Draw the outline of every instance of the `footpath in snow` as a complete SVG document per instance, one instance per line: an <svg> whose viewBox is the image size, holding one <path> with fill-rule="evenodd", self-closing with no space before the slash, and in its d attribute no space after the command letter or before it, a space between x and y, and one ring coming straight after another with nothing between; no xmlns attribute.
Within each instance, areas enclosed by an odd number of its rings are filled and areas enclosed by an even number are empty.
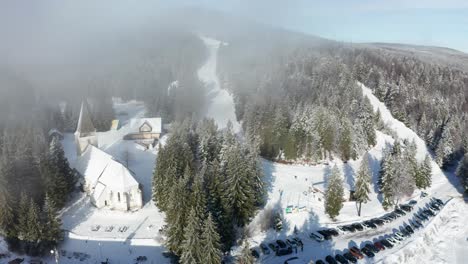
<svg viewBox="0 0 468 264"><path fill-rule="evenodd" d="M214 119L220 129L225 128L228 122L231 121L235 132L239 132L240 126L236 118L233 96L226 90L221 88L219 79L217 75L217 69L218 51L222 42L211 38L201 37L207 48L208 52L208 57L205 63L198 71L198 77L205 85L207 89L207 96L208 105L206 109L205 116Z"/></svg>

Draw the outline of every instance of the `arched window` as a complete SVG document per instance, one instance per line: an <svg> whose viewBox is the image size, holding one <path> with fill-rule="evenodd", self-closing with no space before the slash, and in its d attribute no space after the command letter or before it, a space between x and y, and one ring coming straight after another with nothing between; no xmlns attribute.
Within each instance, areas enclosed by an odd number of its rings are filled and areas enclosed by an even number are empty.
<svg viewBox="0 0 468 264"><path fill-rule="evenodd" d="M120 192L118 192L118 202L120 202L121 201Z"/></svg>

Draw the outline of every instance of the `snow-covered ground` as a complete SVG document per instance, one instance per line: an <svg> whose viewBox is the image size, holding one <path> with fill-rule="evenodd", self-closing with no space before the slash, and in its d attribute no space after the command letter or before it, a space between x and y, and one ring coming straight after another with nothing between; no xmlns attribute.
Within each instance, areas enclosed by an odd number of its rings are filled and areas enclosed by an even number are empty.
<svg viewBox="0 0 468 264"><path fill-rule="evenodd" d="M201 37L206 46L208 51L208 58L205 64L199 69L198 74L199 79L204 83L207 89L207 95L208 104L206 109L205 116L209 118L213 118L221 129L225 127L230 120L236 133L240 130L240 126L236 119L234 103L232 95L226 89L221 89L219 79L217 75L217 65L219 45L223 44L219 41L211 38Z"/></svg>
<svg viewBox="0 0 468 264"><path fill-rule="evenodd" d="M375 230L371 230L340 236L331 241L320 243L315 242L308 238L308 232L324 227L333 227L339 224L360 221L382 215L386 213L382 207L381 198L378 194L376 185L380 163L384 150L391 147L395 139L377 130L377 143L369 152L369 159L373 175L373 183L370 196L371 201L363 205L361 217L357 216L356 202L346 202L335 223L324 213L323 192L332 166L336 164L343 174L346 191L354 186L354 177L362 158L344 163L338 160L332 162L328 165L306 166L300 165L285 165L263 161L264 171L267 178L268 188L268 201L264 209L259 212L249 226L250 244L257 247L259 243L273 241L279 238L285 238L292 235L295 226L300 230L299 235L305 243L304 252L282 257L276 257L272 255L262 256L259 262L273 264L282 263L290 257L297 256L307 263L311 260L323 259L328 255L338 254L353 245L360 246L393 233L400 226L408 221L408 215ZM367 258L367 262L395 263L415 263L423 260L427 263L465 263L462 259L466 258L467 254L463 249L468 248L467 228L463 221L468 218L467 207L453 183L457 181L456 177L451 174L444 174L433 161L433 185L429 191L430 195L441 198L446 201L452 197L456 197L449 202L446 208L425 227L396 248L380 253L372 260ZM392 116L388 109L372 94L371 90L360 84L364 93L370 100L376 112L378 108L382 115L382 120L402 139L415 140L417 147L417 158L421 162L429 152L424 142L414 132ZM282 232L278 233L271 230L264 232L260 229L264 216L270 208L281 209L284 213L286 206L292 206L297 208L294 213L284 215L285 222ZM406 198L419 200L418 207L425 205L429 198L420 198L420 191L415 191L412 197ZM456 245L451 247L453 241L457 241Z"/></svg>

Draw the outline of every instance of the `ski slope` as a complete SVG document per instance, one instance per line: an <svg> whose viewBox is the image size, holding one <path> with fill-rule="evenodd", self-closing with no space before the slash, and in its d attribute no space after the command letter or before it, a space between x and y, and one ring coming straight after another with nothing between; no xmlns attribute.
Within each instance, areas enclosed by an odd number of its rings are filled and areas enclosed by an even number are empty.
<svg viewBox="0 0 468 264"><path fill-rule="evenodd" d="M313 166L276 164L268 161L263 161L264 172L267 179L268 195L268 200L265 208L259 211L248 227L249 239L252 246L257 246L261 243L269 243L279 238L284 239L293 235L294 226L298 228L300 236L305 243L303 252L282 257L277 257L270 255L262 256L258 263L278 264L283 263L288 258L296 256L307 264L311 260L323 259L328 255L341 253L351 246L360 246L391 234L400 226L408 221L410 214L400 218L393 222L375 230L369 230L337 237L330 242L318 243L308 238L308 232L325 227L333 227L340 224L360 221L380 216L386 213L382 207L380 197L377 190L377 179L383 152L387 149L392 147L395 138L376 130L377 144L369 150L369 160L372 173L372 181L370 197L371 201L362 205L362 216L357 216L356 202L345 202L336 222L332 221L324 212L323 193L332 166L337 165L341 171L344 178L345 194L353 188L354 178L362 159L345 163L338 160L331 161L329 165L322 164ZM452 183L456 181L456 176L443 173L434 161L432 162L433 172L433 185L428 191L430 196L438 197L445 201L451 200L446 207L421 230L394 249L384 251L371 260L367 258L359 263L368 261L380 263L464 263L466 256L468 229L463 221L468 218L468 208ZM429 152L423 140L418 137L416 133L394 118L386 106L373 95L371 90L359 83L364 95L368 97L375 111L380 110L383 122L394 131L400 140L405 139L416 142L417 148L417 160L422 161ZM265 215L269 214L269 209L273 208L285 212L287 205L302 209L290 214L284 214L283 230L279 233L272 230L261 230ZM414 199L418 201L417 207L423 207L430 197L420 198L420 191L416 190L407 200ZM452 241L458 242L454 247L450 246ZM309 189L319 190L312 193Z"/></svg>
<svg viewBox="0 0 468 264"><path fill-rule="evenodd" d="M206 108L205 115L206 117L214 119L220 129L224 129L229 121L233 124L233 128L235 132L239 132L240 126L236 118L233 96L226 90L221 88L219 79L217 75L217 68L218 52L219 48L222 43L219 41L211 38L201 37L208 51L208 57L205 63L198 71L198 77L205 85L207 89L207 98L208 104Z"/></svg>

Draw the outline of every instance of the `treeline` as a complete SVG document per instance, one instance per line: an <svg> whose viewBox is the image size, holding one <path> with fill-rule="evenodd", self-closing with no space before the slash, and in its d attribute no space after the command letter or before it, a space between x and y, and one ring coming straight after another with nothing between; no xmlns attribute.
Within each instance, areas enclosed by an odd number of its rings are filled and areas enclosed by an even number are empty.
<svg viewBox="0 0 468 264"><path fill-rule="evenodd" d="M348 66L331 52L327 50L320 52L306 48L294 49L279 55L275 54L270 55L262 53L252 58L244 58L244 62L230 56L240 47L230 45L221 49L220 63L222 79L226 88L231 90L235 97L237 118L241 120L248 139L252 142L258 140L262 156L275 159L318 161L338 156L343 160L355 159L376 143L375 128L380 116L374 113L371 105L367 98L363 98L361 89L357 85L352 73L352 68ZM254 67L245 67L251 63Z"/></svg>
<svg viewBox="0 0 468 264"><path fill-rule="evenodd" d="M425 189L431 187L432 170L431 159L427 154L423 162L418 162L415 157L417 149L415 142L410 142L404 141L403 144L396 140L391 150L392 151L387 151L384 156L381 163L381 169L379 173L379 191L383 196L383 200L382 204L385 209L397 204L404 197L410 196L416 188L421 189Z"/></svg>
<svg viewBox="0 0 468 264"><path fill-rule="evenodd" d="M225 131L219 131L214 121L205 119L197 124L193 124L189 120L177 125L165 146L160 149L156 163L156 167L153 180L153 200L160 209L166 213L167 228L165 232L166 236L166 247L180 257L181 263L220 263L221 253L229 250L239 235L238 230L249 222L255 211L264 201L264 194L263 179L255 146L240 143L233 133L230 125Z"/></svg>
<svg viewBox="0 0 468 264"><path fill-rule="evenodd" d="M428 63L414 56L407 56L394 52L390 52L383 49L375 49L367 48L344 52L343 55L349 59L349 63L355 65L354 70L356 78L372 89L377 97L385 103L395 117L417 132L419 136L425 140L430 148L435 152L438 165L444 168L453 164L462 157L468 148L468 135L463 132L468 131L468 101L466 95L468 91L468 73L462 71L455 67L450 67L441 62Z"/></svg>
<svg viewBox="0 0 468 264"><path fill-rule="evenodd" d="M9 109L12 113L0 113L0 154L0 224L0 235L4 236L11 250L33 255L39 255L47 252L54 247L62 238L61 224L57 213L65 204L75 186L76 178L68 163L59 140L55 138L49 138L48 131L55 126L53 110L34 100L34 93L25 93L23 98L29 105L30 112L26 112L20 108L22 103L16 104L17 101L5 101L3 107ZM9 114L17 112L20 119L15 119ZM16 96L8 92L7 96Z"/></svg>

